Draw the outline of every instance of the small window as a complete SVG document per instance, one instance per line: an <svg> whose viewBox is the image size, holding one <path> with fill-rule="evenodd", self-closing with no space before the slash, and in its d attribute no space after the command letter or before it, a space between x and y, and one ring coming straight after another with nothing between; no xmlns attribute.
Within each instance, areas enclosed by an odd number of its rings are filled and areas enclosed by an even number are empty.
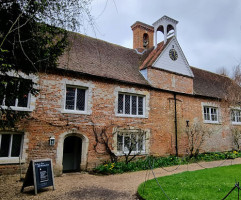
<svg viewBox="0 0 241 200"><path fill-rule="evenodd" d="M8 158L19 157L21 154L22 145L22 141L23 135L21 134L0 134L0 158Z"/></svg>
<svg viewBox="0 0 241 200"><path fill-rule="evenodd" d="M119 93L118 96L118 114L128 115L135 116L143 116L144 114L144 97L142 96L133 95L127 94L123 94Z"/></svg>
<svg viewBox="0 0 241 200"><path fill-rule="evenodd" d="M85 111L86 109L86 89L84 88L71 87L67 86L66 89L65 110L81 111Z"/></svg>
<svg viewBox="0 0 241 200"><path fill-rule="evenodd" d="M204 111L204 118L205 122L218 122L218 109L215 107L209 107L205 106L203 107Z"/></svg>
<svg viewBox="0 0 241 200"><path fill-rule="evenodd" d="M145 153L145 133L146 132L142 131L138 133L135 132L131 133L121 133L121 132L117 134L117 152L122 154L123 153L127 154L130 153L135 153L133 154L141 153Z"/></svg>
<svg viewBox="0 0 241 200"><path fill-rule="evenodd" d="M10 106L14 109L15 108L27 108L29 107L30 95L29 91L24 91L27 89L24 85L24 82L23 82L18 79L17 79L14 81L6 85L1 84L0 87L1 87L0 90L3 91L2 94L5 94L0 96L0 105L3 106Z"/></svg>
<svg viewBox="0 0 241 200"><path fill-rule="evenodd" d="M241 110L237 109L235 109L231 111L231 119L232 123L241 123Z"/></svg>

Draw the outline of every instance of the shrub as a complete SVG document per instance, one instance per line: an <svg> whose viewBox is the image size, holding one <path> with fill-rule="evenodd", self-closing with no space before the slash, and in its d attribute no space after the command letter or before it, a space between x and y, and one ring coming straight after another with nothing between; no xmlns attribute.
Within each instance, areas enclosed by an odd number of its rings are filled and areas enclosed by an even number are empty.
<svg viewBox="0 0 241 200"><path fill-rule="evenodd" d="M128 172L138 171L143 170L150 169L150 165L153 168L166 167L176 165L180 165L197 162L202 161L212 161L216 160L233 159L239 157L241 157L241 152L233 151L231 152L211 152L199 154L195 157L178 157L174 156L162 157L157 157L149 156L145 158L146 159L141 158L135 161L131 162L130 161L127 165L125 162L107 163L102 165L97 166L93 171L93 172L107 175L110 174L114 174Z"/></svg>

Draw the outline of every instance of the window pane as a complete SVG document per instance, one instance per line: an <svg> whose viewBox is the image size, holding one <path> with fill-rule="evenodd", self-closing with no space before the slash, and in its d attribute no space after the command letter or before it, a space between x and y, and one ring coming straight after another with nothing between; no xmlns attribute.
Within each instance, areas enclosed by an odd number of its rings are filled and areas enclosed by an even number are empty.
<svg viewBox="0 0 241 200"><path fill-rule="evenodd" d="M125 95L121 94L118 94L118 112L119 114L123 114L123 107L124 109L123 102L123 96Z"/></svg>
<svg viewBox="0 0 241 200"><path fill-rule="evenodd" d="M0 106L3 106L3 99L4 98L0 97Z"/></svg>
<svg viewBox="0 0 241 200"><path fill-rule="evenodd" d="M8 83L7 87L6 88L6 94L5 105L8 106L15 106L16 100L18 82L17 81L13 81L15 82L11 84L12 83Z"/></svg>
<svg viewBox="0 0 241 200"><path fill-rule="evenodd" d="M236 121L235 118L235 110L232 110L231 113L231 121L235 122Z"/></svg>
<svg viewBox="0 0 241 200"><path fill-rule="evenodd" d="M236 111L237 117L237 122L241 122L241 111L239 110Z"/></svg>
<svg viewBox="0 0 241 200"><path fill-rule="evenodd" d="M129 135L125 135L124 138L124 152L129 152L130 142L130 136Z"/></svg>
<svg viewBox="0 0 241 200"><path fill-rule="evenodd" d="M138 115L143 115L143 97L138 97Z"/></svg>
<svg viewBox="0 0 241 200"><path fill-rule="evenodd" d="M21 98L18 98L18 107L27 107L28 105L28 94L23 95Z"/></svg>
<svg viewBox="0 0 241 200"><path fill-rule="evenodd" d="M211 120L213 121L217 121L217 112L216 108L211 108Z"/></svg>
<svg viewBox="0 0 241 200"><path fill-rule="evenodd" d="M131 143L130 147L131 151L136 151L137 139L137 135L133 133L132 135L131 133Z"/></svg>
<svg viewBox="0 0 241 200"><path fill-rule="evenodd" d="M3 101L5 92L5 85L0 82L0 105L3 105ZM1 77L1 76L0 75L0 77Z"/></svg>
<svg viewBox="0 0 241 200"><path fill-rule="evenodd" d="M125 95L125 114L130 114L130 95Z"/></svg>
<svg viewBox="0 0 241 200"><path fill-rule="evenodd" d="M210 120L209 108L208 107L204 107L204 119L206 120Z"/></svg>
<svg viewBox="0 0 241 200"><path fill-rule="evenodd" d="M142 133L138 135L138 150L140 151L144 151L144 134Z"/></svg>
<svg viewBox="0 0 241 200"><path fill-rule="evenodd" d="M123 151L123 135L118 134L117 137L117 150L119 151Z"/></svg>
<svg viewBox="0 0 241 200"><path fill-rule="evenodd" d="M9 152L9 148L11 136L10 134L2 134L1 142L0 151L0 157L8 157L9 155L8 156Z"/></svg>
<svg viewBox="0 0 241 200"><path fill-rule="evenodd" d="M18 107L27 107L28 105L28 92L24 93L26 94L22 94L22 95L18 97ZM19 86L19 91L23 91L26 90L23 85L23 82L21 82Z"/></svg>
<svg viewBox="0 0 241 200"><path fill-rule="evenodd" d="M13 135L12 146L11 157L19 157L20 153L21 145L22 137L23 136L19 134L15 134Z"/></svg>
<svg viewBox="0 0 241 200"><path fill-rule="evenodd" d="M72 110L74 110L75 96L75 88L71 88L69 87L67 88L66 89L66 102L65 109Z"/></svg>
<svg viewBox="0 0 241 200"><path fill-rule="evenodd" d="M136 115L137 113L137 96L132 96L132 115Z"/></svg>
<svg viewBox="0 0 241 200"><path fill-rule="evenodd" d="M77 89L77 98L76 102L77 100L76 104L77 102L76 108L77 110L81 110L84 111L85 109L85 89Z"/></svg>

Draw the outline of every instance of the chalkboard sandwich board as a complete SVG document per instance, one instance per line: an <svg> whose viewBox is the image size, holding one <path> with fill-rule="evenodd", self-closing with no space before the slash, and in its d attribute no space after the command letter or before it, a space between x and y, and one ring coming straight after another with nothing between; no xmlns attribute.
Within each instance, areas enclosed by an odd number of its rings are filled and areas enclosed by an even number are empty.
<svg viewBox="0 0 241 200"><path fill-rule="evenodd" d="M53 190L54 188L54 177L53 173L52 160L50 159L40 159L36 160L31 160L25 178L21 191L22 192L23 192L25 187L30 186L34 186L35 190L35 194L37 194L37 192L39 189L51 186L53 186Z"/></svg>

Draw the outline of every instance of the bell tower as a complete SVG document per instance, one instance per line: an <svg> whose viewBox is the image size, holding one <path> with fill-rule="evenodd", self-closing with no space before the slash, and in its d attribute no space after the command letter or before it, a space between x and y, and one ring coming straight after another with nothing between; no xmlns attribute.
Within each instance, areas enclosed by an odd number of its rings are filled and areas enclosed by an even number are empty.
<svg viewBox="0 0 241 200"><path fill-rule="evenodd" d="M167 41L167 38L170 36L174 35L176 38L177 36L176 26L178 23L179 22L169 17L164 15L164 16L155 22L153 23L154 31L154 37L155 49L157 46L157 31L161 31L163 33L164 37L164 45Z"/></svg>
<svg viewBox="0 0 241 200"><path fill-rule="evenodd" d="M147 24L137 21L131 26L133 33L133 49L137 49L139 52L143 52L144 50L152 47L153 45L153 38L154 28L151 26Z"/></svg>

